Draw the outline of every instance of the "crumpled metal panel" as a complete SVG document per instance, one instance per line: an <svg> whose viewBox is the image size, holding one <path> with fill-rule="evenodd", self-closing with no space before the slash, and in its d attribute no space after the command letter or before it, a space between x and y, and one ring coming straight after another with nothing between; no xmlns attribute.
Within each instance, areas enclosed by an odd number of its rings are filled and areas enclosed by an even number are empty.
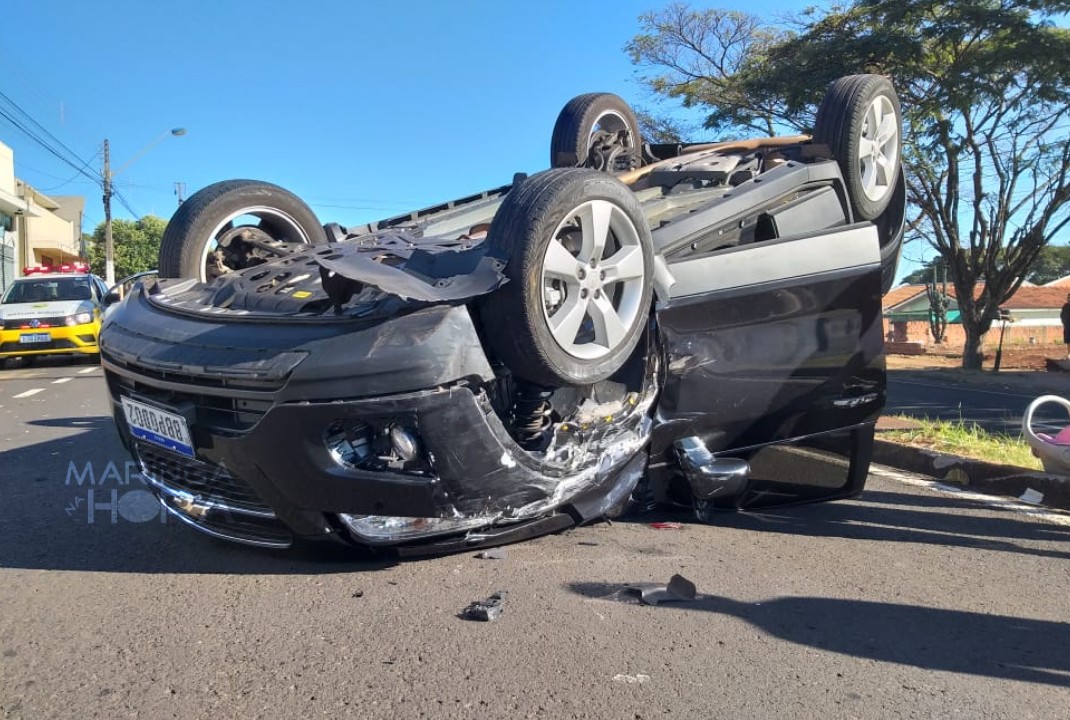
<svg viewBox="0 0 1070 720"><path fill-rule="evenodd" d="M317 250L311 254L318 264L330 272L357 282L373 286L385 292L407 299L432 302L459 301L491 292L507 280L502 272L506 264L503 260L487 256L482 243L471 245L461 241L436 239L426 240L402 231L390 231L361 238L358 242L340 242Z"/></svg>

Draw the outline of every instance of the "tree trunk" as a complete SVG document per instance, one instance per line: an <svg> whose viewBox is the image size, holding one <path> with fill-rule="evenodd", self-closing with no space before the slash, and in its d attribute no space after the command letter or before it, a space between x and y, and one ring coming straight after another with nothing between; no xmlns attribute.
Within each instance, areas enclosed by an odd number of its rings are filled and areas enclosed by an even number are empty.
<svg viewBox="0 0 1070 720"><path fill-rule="evenodd" d="M978 331L978 329L972 326L972 323L964 322L963 327L965 334L965 341L962 358L962 369L969 369L980 370L982 367L983 356L982 351L982 342L984 337L984 333Z"/></svg>

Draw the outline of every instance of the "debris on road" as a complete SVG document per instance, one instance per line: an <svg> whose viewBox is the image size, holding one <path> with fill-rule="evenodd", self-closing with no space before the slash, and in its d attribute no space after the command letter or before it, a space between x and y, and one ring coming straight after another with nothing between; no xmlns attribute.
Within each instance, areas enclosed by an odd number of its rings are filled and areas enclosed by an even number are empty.
<svg viewBox="0 0 1070 720"><path fill-rule="evenodd" d="M357 590L352 593L351 597L356 598L361 598L365 595L364 594L363 590Z"/></svg>
<svg viewBox="0 0 1070 720"><path fill-rule="evenodd" d="M465 619L477 621L483 621L487 622L496 620L501 616L504 602L507 596L507 592L503 591L498 591L485 600L474 602L465 608L462 614Z"/></svg>
<svg viewBox="0 0 1070 720"><path fill-rule="evenodd" d="M1020 501L1031 504L1039 504L1043 502L1044 494L1031 488L1027 488L1019 498Z"/></svg>
<svg viewBox="0 0 1070 720"><path fill-rule="evenodd" d="M682 529L682 524L678 522L659 521L657 522L653 522L648 525L652 528L661 530L666 529Z"/></svg>
<svg viewBox="0 0 1070 720"><path fill-rule="evenodd" d="M476 558L481 559L499 560L507 558L507 553L505 549L500 547L498 548L493 548L481 551L482 552L477 553Z"/></svg>
<svg viewBox="0 0 1070 720"><path fill-rule="evenodd" d="M642 604L649 605L656 605L668 602L682 602L693 601L697 594L695 584L678 574L674 574L667 585L660 585L653 583L645 583L629 585L625 590L634 596L638 596Z"/></svg>
<svg viewBox="0 0 1070 720"><path fill-rule="evenodd" d="M643 674L630 675L626 674L617 674L612 678L614 682L629 684L642 684L647 682L651 679L649 675Z"/></svg>

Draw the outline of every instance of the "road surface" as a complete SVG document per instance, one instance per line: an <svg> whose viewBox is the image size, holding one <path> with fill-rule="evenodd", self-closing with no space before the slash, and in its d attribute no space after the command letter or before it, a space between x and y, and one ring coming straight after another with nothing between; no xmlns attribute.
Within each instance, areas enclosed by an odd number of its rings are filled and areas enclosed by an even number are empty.
<svg viewBox="0 0 1070 720"><path fill-rule="evenodd" d="M970 375L962 375L957 382L943 382L924 373L889 371L888 399L884 413L977 424L989 432L1019 437L1023 415L1028 405L1045 391L1000 386L994 382L971 382ZM1070 422L1065 412L1053 405L1046 405L1040 409L1034 424L1035 429L1044 429L1056 432ZM1070 380L1063 395L1070 398Z"/></svg>
<svg viewBox="0 0 1070 720"><path fill-rule="evenodd" d="M685 516L655 515L684 522L680 530L653 530L650 518L592 526L510 547L504 560L480 560L466 554L405 563L334 558L311 559L221 544L156 514L135 477L131 480L109 417L99 368L61 363L0 371L0 718L86 717L625 718L690 717L861 718L1066 718L1070 707L1070 522L1066 517L945 492L928 481L884 470L872 476L862 499L758 515L726 515L718 526L695 525ZM697 584L697 601L655 608L634 604L622 588L633 582L666 582L676 572ZM499 590L508 591L504 615L494 623L465 622L457 615L467 604Z"/></svg>

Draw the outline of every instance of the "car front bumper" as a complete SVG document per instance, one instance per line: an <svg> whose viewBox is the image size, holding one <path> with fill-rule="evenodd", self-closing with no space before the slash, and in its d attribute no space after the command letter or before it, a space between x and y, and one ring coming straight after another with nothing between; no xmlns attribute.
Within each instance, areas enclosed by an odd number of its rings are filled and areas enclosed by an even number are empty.
<svg viewBox="0 0 1070 720"><path fill-rule="evenodd" d="M162 323L158 310L134 298L115 311L102 334L102 358L119 433L165 507L183 521L213 535L254 545L285 548L295 537L342 536L365 545L389 545L477 528L515 525L543 518L568 501L592 514L603 512L600 502L630 490L642 472L621 472L641 451L649 435L648 403L617 429L612 458L595 453L572 454L565 460L539 458L517 446L492 406L485 388L495 381L465 306L437 306L341 334L335 326L287 328L269 324L240 326L170 316ZM186 418L195 456L186 457L135 437L120 402L124 396ZM417 450L410 462L348 462L331 443L342 427L353 445L371 449L400 427ZM360 532L377 518L420 518L423 533ZM582 509L568 524L584 518Z"/></svg>
<svg viewBox="0 0 1070 720"><path fill-rule="evenodd" d="M74 353L94 355L99 352L98 339L100 328L99 320L91 323L47 328L20 328L0 330L0 358L36 355ZM48 340L39 340L32 342L23 341L23 338L40 337L48 335Z"/></svg>

